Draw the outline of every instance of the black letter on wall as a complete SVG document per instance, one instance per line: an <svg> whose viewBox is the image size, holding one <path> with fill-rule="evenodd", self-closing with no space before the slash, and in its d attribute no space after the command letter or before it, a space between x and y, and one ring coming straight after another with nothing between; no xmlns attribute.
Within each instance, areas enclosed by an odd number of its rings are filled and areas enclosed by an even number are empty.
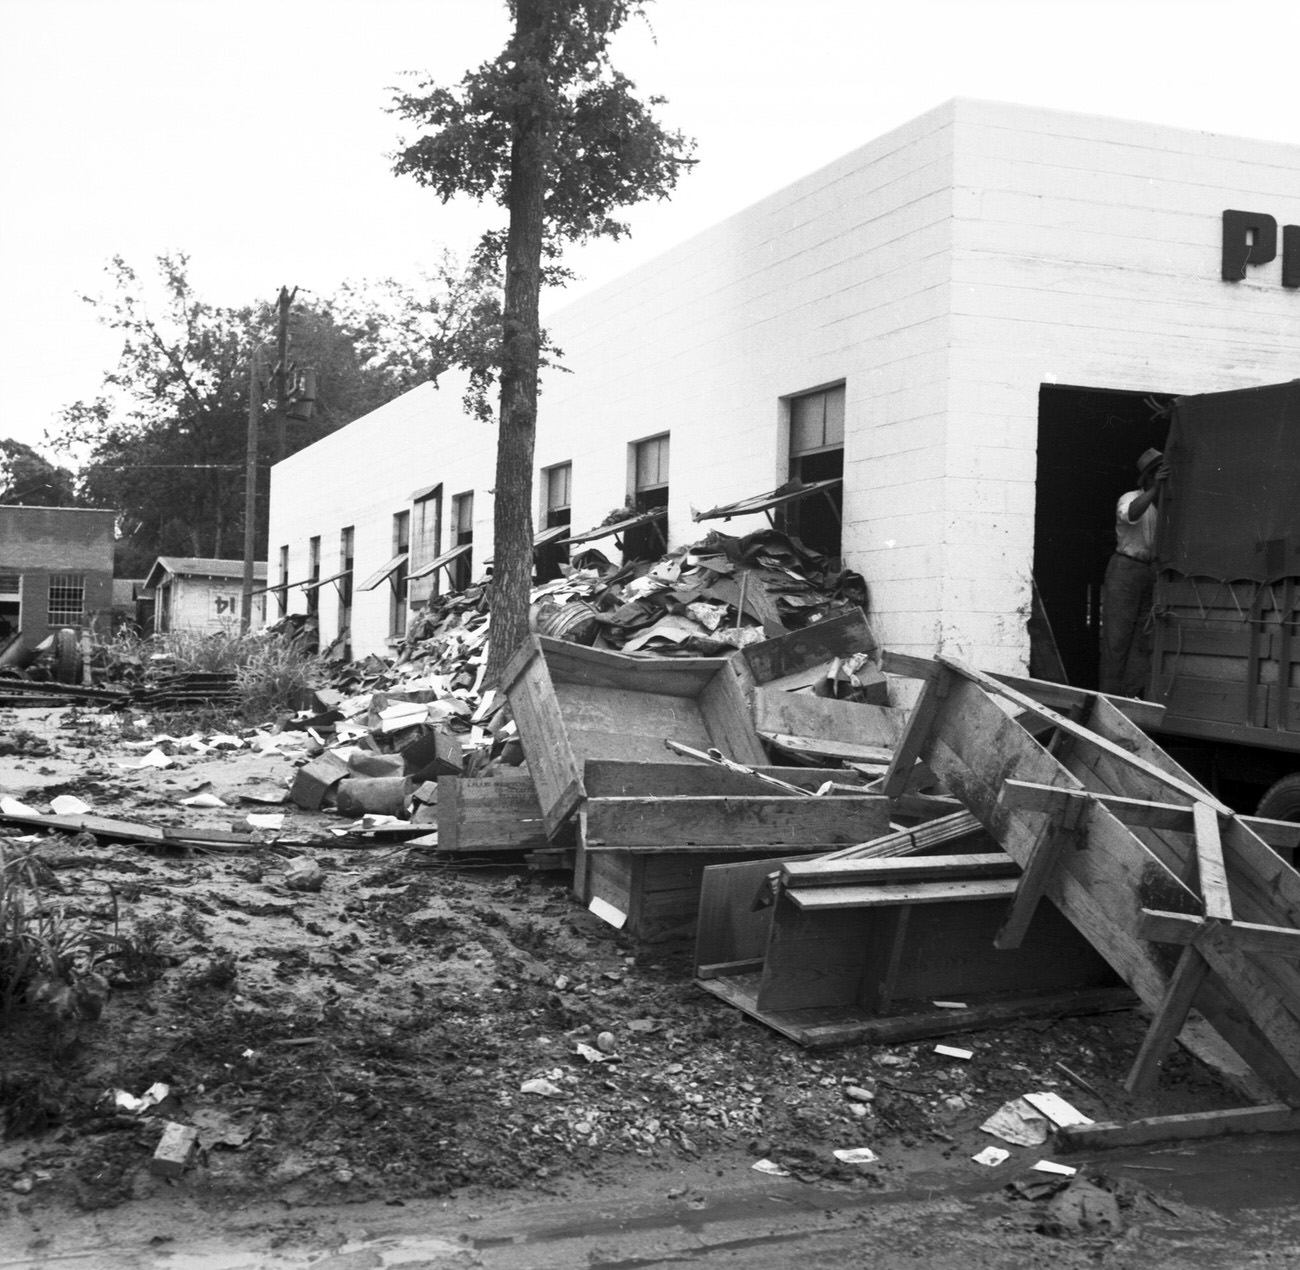
<svg viewBox="0 0 1300 1270"><path fill-rule="evenodd" d="M1282 275L1282 286L1290 288L1300 288L1300 225L1287 225L1282 228L1283 250Z"/></svg>
<svg viewBox="0 0 1300 1270"><path fill-rule="evenodd" d="M1270 262L1276 257L1277 237L1277 225L1275 219L1267 214L1225 209L1223 213L1222 253L1222 279L1233 282L1243 280L1247 265L1258 265Z"/></svg>

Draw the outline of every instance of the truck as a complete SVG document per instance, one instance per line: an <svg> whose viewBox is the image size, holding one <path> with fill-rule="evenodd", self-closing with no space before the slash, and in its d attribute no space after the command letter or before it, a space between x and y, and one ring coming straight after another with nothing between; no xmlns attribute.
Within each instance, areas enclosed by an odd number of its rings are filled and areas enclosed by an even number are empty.
<svg viewBox="0 0 1300 1270"><path fill-rule="evenodd" d="M1229 804L1271 818L1300 821L1300 379L1281 384L1174 398L1165 448L1168 476L1159 504L1153 608L1153 650L1148 698L1166 707L1156 740Z"/></svg>

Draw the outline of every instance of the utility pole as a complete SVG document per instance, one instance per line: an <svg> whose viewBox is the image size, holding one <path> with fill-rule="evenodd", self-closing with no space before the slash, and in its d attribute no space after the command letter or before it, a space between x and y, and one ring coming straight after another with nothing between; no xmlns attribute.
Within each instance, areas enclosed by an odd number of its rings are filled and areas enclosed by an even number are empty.
<svg viewBox="0 0 1300 1270"><path fill-rule="evenodd" d="M261 356L263 344L254 345L250 361L249 409L248 414L244 519L244 550L241 613L241 631L246 634L251 628L256 546L256 496L260 415L262 407Z"/></svg>
<svg viewBox="0 0 1300 1270"><path fill-rule="evenodd" d="M277 362L275 370L276 395L275 462L280 462L285 457L286 441L286 422L288 403L288 353L290 309L298 288L294 286L292 293L287 287L281 286L278 298L278 335Z"/></svg>

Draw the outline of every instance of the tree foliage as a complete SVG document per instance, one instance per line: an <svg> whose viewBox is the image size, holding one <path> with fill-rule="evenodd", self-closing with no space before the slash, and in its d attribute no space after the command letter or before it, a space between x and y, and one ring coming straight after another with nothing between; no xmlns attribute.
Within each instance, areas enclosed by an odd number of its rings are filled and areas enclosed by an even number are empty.
<svg viewBox="0 0 1300 1270"><path fill-rule="evenodd" d="M28 445L15 439L2 439L0 443L0 504L18 504L53 507L74 505L75 501L74 479L71 471L53 464Z"/></svg>
<svg viewBox="0 0 1300 1270"><path fill-rule="evenodd" d="M103 323L123 338L117 365L104 375L101 395L66 406L49 441L60 450L85 456L80 468L78 494L84 505L116 508L121 514L119 565L137 573L162 554L231 558L242 556L250 362L254 346L263 345L262 366L268 372L276 361L277 309L272 302L231 307L214 304L195 294L184 253L158 257L156 277L142 277L120 257L108 265L109 287L104 297L88 298ZM495 289L445 256L433 272L404 287L390 281L346 287L338 297L311 297L295 304L290 317L289 361L316 371L316 408L310 421L285 424L282 451L292 453L445 370L455 360L469 360L475 333L500 305ZM259 439L258 553L266 551L268 468L278 455L275 393L267 390Z"/></svg>
<svg viewBox="0 0 1300 1270"><path fill-rule="evenodd" d="M487 232L479 248L479 261L504 267L504 308L501 333L500 402L494 513L495 571L488 681L494 681L526 633L532 548L532 475L541 338L538 314L542 281L561 282L567 275L559 262L564 245L602 236L618 238L629 231L616 212L650 197L667 198L695 144L658 124L652 111L662 98L638 99L634 85L610 63L609 42L631 17L645 14L645 0L507 0L515 28L503 52L448 89L428 80L394 98L395 113L426 131L398 152L394 168L433 190L445 202L462 193L509 209L509 229Z"/></svg>

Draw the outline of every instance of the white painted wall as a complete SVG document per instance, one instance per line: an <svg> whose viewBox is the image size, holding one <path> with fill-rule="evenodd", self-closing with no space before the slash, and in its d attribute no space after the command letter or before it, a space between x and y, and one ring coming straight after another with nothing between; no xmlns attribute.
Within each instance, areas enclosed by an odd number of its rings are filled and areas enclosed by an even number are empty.
<svg viewBox="0 0 1300 1270"><path fill-rule="evenodd" d="M1043 383L1190 393L1277 381L1296 375L1300 293L1280 288L1277 262L1236 285L1219 280L1220 214L1227 206L1272 212L1280 223L1300 223L1300 148L995 104L959 101L942 106L696 237L619 281L543 319L572 374L547 374L539 411L536 468L573 462L573 524L578 531L596 524L627 495L629 444L668 430L671 435L669 539L674 546L701 538L710 526L738 534L767 523L760 517L694 524L690 512L771 489L785 479L785 397L842 381L846 384L844 551L871 586L873 618L885 643L904 652L952 651L990 669L1023 670L1032 555L1038 388ZM290 582L306 578L308 537L322 536L322 577L337 571L339 529L355 524L358 582L391 557L392 517L418 488L443 482L443 545L452 495L475 489L475 572L490 554L495 431L460 414L461 382L449 375L438 392L425 385L274 468L269 556L274 576L280 544L290 545ZM358 655L386 647L388 590L354 596L353 647ZM332 585L321 590L322 641L337 633L337 595ZM290 611L305 610L301 591L291 592Z"/></svg>

